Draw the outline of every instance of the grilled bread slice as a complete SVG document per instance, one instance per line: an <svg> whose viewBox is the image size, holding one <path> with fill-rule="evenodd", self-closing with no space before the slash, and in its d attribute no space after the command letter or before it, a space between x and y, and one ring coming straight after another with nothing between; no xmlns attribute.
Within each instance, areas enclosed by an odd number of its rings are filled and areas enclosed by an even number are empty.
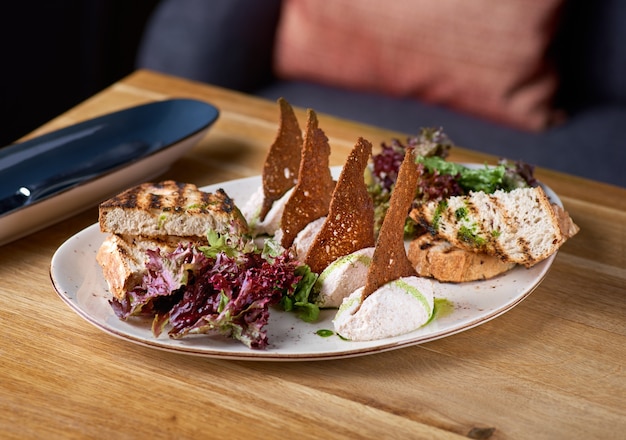
<svg viewBox="0 0 626 440"><path fill-rule="evenodd" d="M101 231L115 234L159 238L169 236L205 238L208 230L235 235L248 234L248 224L232 199L221 189L211 193L200 191L194 184L174 182L170 180L158 183L145 183L129 189L102 203L99 208L99 222Z"/></svg>
<svg viewBox="0 0 626 440"><path fill-rule="evenodd" d="M436 238L427 233L416 238L410 242L407 253L409 259L414 266L419 276L433 278L439 281L457 283L480 280L490 279L515 267L517 263L505 262L495 256L469 251L456 247L444 240Z"/></svg>
<svg viewBox="0 0 626 440"><path fill-rule="evenodd" d="M440 202L431 202L420 205L410 211L410 217L430 230L436 237L446 240L456 247L471 251L495 256L506 262L521 264L530 267L551 255L570 237L579 229L562 209L552 204L541 187L521 188L508 192L499 190L491 194L480 192L473 192L466 196L455 196Z"/></svg>

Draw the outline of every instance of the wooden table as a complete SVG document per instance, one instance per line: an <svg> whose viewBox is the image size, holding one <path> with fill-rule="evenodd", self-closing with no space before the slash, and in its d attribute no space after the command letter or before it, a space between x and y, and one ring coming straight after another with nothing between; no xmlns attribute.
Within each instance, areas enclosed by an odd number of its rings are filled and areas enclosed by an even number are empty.
<svg viewBox="0 0 626 440"><path fill-rule="evenodd" d="M97 220L97 207L92 207L66 221L0 248L0 438L9 438L390 438L595 439L624 438L626 427L626 189L538 169L537 176L557 192L582 231L562 247L547 278L526 300L504 315L471 330L433 342L369 356L321 362L260 362L219 360L158 351L114 338L85 322L62 301L52 288L48 273L52 254L66 239ZM234 92L140 70L40 128L34 135L97 115L136 104L173 97L189 97L209 101L221 110L221 116L205 138L162 176L203 185L260 173L268 146L276 135L277 104ZM341 165L359 135L377 144L405 135L319 115L320 124L330 139L332 148L331 165ZM494 159L458 148L453 151L453 160L477 162ZM298 109L298 117L304 120L304 109Z"/></svg>

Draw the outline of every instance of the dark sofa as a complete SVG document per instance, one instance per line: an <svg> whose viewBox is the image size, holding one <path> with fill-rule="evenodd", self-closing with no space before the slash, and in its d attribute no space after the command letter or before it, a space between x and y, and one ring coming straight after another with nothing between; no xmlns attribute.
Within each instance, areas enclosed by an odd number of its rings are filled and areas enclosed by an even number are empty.
<svg viewBox="0 0 626 440"><path fill-rule="evenodd" d="M282 95L294 105L411 134L426 126L441 126L457 145L511 159L520 159L536 165L621 186L626 186L626 18L626 3L619 0L601 0L594 2L582 0L566 0L550 52L560 74L556 102L569 113L564 123L538 132L517 129L464 112L407 98L398 98L383 94L357 91L305 81L279 79L273 74L272 65L275 31L279 19L281 2L277 0L254 1L250 0L162 0L150 19L138 51L137 66L251 93L274 100Z"/></svg>

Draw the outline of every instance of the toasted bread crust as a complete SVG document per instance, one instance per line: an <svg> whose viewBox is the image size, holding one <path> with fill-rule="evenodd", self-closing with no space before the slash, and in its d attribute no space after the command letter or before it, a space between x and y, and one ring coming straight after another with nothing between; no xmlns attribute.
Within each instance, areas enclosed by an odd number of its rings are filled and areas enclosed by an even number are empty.
<svg viewBox="0 0 626 440"><path fill-rule="evenodd" d="M437 239L427 233L420 236L410 242L407 254L409 259L414 266L419 276L430 277L443 282L451 282L458 283L479 280L490 279L515 267L516 263L504 262L497 257L464 250L456 247L444 240Z"/></svg>
<svg viewBox="0 0 626 440"><path fill-rule="evenodd" d="M248 228L247 223L233 201L221 188L214 193L202 192L193 184L175 182L170 180L158 183L145 183L129 189L102 203L99 208L99 217L100 229L104 232L157 238L171 235L185 237L204 237L209 229L222 233L241 234L247 233Z"/></svg>

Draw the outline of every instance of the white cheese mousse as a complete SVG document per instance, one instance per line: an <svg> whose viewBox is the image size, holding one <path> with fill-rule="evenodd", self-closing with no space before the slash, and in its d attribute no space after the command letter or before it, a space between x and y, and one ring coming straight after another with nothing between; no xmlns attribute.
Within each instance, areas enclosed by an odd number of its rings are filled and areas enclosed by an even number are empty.
<svg viewBox="0 0 626 440"><path fill-rule="evenodd" d="M374 251L374 247L368 247L356 251L352 253L339 258L329 265L319 276L315 286L316 294L315 303L322 308L338 308L344 299L357 289L365 285L368 269L371 263Z"/></svg>
<svg viewBox="0 0 626 440"><path fill-rule="evenodd" d="M300 261L304 261L305 257L315 238L321 229L326 217L322 217L311 222L297 234L291 246L291 248L294 253L296 258ZM274 238L276 242L280 243L282 240L284 232L282 228L278 228L274 234Z"/></svg>
<svg viewBox="0 0 626 440"><path fill-rule="evenodd" d="M344 338L355 341L365 341L376 340L405 334L417 329L429 321L433 313L434 305L433 281L429 279L411 276L397 279L386 284L374 292L361 302L362 286L344 299L333 321L335 331Z"/></svg>
<svg viewBox="0 0 626 440"><path fill-rule="evenodd" d="M307 224L296 236L293 242L292 247L298 260L303 262L315 238L320 231L327 217L324 216Z"/></svg>
<svg viewBox="0 0 626 440"><path fill-rule="evenodd" d="M262 207L263 199L264 195L262 186L257 191L253 193L241 210L244 217L247 221L251 232L253 236L257 236L266 234L271 236L275 235L276 231L280 228L281 219L287 202L293 191L293 188L286 192L280 199L275 201L262 222L259 217Z"/></svg>

